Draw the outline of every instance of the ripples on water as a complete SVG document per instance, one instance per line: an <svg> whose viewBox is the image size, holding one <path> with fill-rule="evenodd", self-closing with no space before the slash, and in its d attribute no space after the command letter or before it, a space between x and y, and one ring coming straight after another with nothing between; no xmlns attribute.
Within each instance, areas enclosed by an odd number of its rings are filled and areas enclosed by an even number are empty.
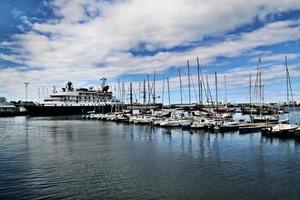
<svg viewBox="0 0 300 200"><path fill-rule="evenodd" d="M300 171L300 143L293 140L268 139L261 137L260 133L241 135L237 133L211 134L201 131L192 132L179 130L169 130L145 126L118 124L113 122L85 121L74 118L33 118L17 117L0 119L0 199L99 199L299 199Z"/></svg>

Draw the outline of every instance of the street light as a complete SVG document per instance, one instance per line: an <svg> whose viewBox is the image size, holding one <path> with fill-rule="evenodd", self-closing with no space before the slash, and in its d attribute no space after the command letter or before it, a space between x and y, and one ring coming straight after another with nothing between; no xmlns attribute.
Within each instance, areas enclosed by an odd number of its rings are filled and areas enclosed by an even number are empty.
<svg viewBox="0 0 300 200"><path fill-rule="evenodd" d="M25 86L25 101L27 101L28 97L28 90L29 82L24 82Z"/></svg>

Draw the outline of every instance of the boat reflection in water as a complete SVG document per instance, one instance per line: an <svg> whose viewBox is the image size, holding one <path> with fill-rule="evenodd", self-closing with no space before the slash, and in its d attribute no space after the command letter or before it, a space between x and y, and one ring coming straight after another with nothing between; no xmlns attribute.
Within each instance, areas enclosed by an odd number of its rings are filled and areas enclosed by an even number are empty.
<svg viewBox="0 0 300 200"><path fill-rule="evenodd" d="M192 134L188 131L179 128L167 129L158 127L124 123L117 123L109 121L83 120L79 117L26 117L4 118L0 119L0 175L0 199L39 199L44 198L63 199L83 199L89 197L97 199L275 199L279 198L290 199L300 199L298 188L300 181L300 146L293 140L269 139L262 137L260 133L241 135L237 132L223 133L213 133L203 130L194 130Z"/></svg>

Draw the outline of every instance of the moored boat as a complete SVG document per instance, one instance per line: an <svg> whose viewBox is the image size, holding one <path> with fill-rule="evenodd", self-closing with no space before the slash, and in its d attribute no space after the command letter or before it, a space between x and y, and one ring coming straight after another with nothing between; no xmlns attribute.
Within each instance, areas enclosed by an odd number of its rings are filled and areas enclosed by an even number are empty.
<svg viewBox="0 0 300 200"><path fill-rule="evenodd" d="M260 125L256 124L250 124L248 125L243 125L239 127L239 133L242 134L257 132L261 131L262 128L264 128Z"/></svg>
<svg viewBox="0 0 300 200"><path fill-rule="evenodd" d="M295 132L298 130L298 126L297 125L289 124L278 124L274 126L262 129L262 134L266 136L283 137L294 137Z"/></svg>
<svg viewBox="0 0 300 200"><path fill-rule="evenodd" d="M103 82L100 89L94 89L93 87L87 88L79 88L77 89L73 88L73 84L69 81L64 88L58 91L54 88L52 94L41 103L29 104L25 104L23 105L30 115L37 116L65 115L85 114L91 111L95 111L97 113L107 113L113 111L120 102L114 98L111 91L109 91L109 86L105 84L106 79L104 78L100 80L104 81Z"/></svg>
<svg viewBox="0 0 300 200"><path fill-rule="evenodd" d="M178 120L174 119L169 119L167 120L166 120L160 123L160 126L163 127L180 127L180 122Z"/></svg>
<svg viewBox="0 0 300 200"><path fill-rule="evenodd" d="M251 118L251 122L256 123L278 123L280 119L278 115L272 116L261 116L263 115L255 116L251 115L250 118Z"/></svg>
<svg viewBox="0 0 300 200"><path fill-rule="evenodd" d="M240 123L236 122L232 121L233 122L223 122L217 126L215 126L219 128L217 129L222 132L231 131L236 131L238 130L240 125L238 124Z"/></svg>

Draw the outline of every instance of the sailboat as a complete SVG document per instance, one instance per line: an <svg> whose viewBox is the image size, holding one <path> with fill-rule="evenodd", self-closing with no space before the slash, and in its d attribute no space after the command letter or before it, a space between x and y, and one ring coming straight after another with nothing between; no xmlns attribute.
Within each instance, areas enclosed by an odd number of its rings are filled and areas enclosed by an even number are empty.
<svg viewBox="0 0 300 200"><path fill-rule="evenodd" d="M257 100L259 97L259 103L254 108L256 109L255 113L251 113L250 116L252 122L255 123L278 123L279 119L279 116L277 115L270 115L274 113L269 112L269 110L273 110L264 105L264 88L263 90L264 85L262 83L262 76L260 64L261 62L261 58L259 57L257 65L257 69L255 87L255 96ZM250 109L252 107L251 105ZM255 114L257 115L252 115Z"/></svg>
<svg viewBox="0 0 300 200"><path fill-rule="evenodd" d="M290 77L290 75L287 63L287 56L285 56L285 63L286 79L286 84L287 100L286 105L287 103L288 109L291 105L293 108L294 111L295 109L295 103L293 98L292 87Z"/></svg>

